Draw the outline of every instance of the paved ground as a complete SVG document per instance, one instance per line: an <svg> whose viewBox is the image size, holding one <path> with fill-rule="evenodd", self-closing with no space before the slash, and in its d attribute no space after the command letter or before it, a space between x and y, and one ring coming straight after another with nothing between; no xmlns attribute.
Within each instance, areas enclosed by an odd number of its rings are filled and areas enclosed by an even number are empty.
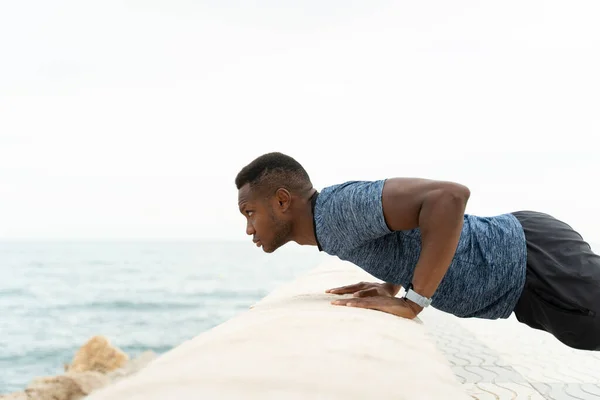
<svg viewBox="0 0 600 400"><path fill-rule="evenodd" d="M471 396L477 399L530 399L534 400L549 399L561 400L566 399L600 399L600 352L589 352L570 349L546 333L533 330L518 322L513 316L507 320L488 321L475 319L461 319L429 308L418 317L430 328L430 334L449 361L457 377Z"/></svg>

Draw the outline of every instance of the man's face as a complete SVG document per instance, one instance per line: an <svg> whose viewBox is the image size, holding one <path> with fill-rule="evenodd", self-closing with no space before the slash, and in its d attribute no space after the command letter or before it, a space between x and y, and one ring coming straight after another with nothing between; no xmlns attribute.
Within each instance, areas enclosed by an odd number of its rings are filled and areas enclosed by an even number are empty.
<svg viewBox="0 0 600 400"><path fill-rule="evenodd" d="M291 227L290 221L284 218L280 206L281 204L278 199L274 196L267 198L255 195L247 183L238 191L238 203L241 213L247 218L246 233L253 236L253 241L267 253L272 253L278 248L290 241Z"/></svg>

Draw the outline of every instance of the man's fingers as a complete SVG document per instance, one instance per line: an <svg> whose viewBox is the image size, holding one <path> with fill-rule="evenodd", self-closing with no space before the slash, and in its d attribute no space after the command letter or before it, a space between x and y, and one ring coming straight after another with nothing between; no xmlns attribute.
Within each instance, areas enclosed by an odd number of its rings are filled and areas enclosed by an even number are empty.
<svg viewBox="0 0 600 400"><path fill-rule="evenodd" d="M354 302L347 305L348 307L352 307L368 309L376 310L384 312L389 312L389 305L376 301L371 302L369 301L360 301L358 302ZM360 299L362 300L366 300L371 298L363 298L365 299Z"/></svg>
<svg viewBox="0 0 600 400"><path fill-rule="evenodd" d="M390 306L384 302L381 298L375 297L367 297L363 298L354 298L331 301L333 305L341 305L351 307L368 308L382 311L386 311L386 309Z"/></svg>
<svg viewBox="0 0 600 400"><path fill-rule="evenodd" d="M356 284L348 285L327 290L326 289L326 293L341 294L353 293L363 288L365 284L361 282Z"/></svg>
<svg viewBox="0 0 600 400"><path fill-rule="evenodd" d="M362 290L359 291L354 293L353 296L356 297L370 297L379 295L379 294L376 288L371 288Z"/></svg>
<svg viewBox="0 0 600 400"><path fill-rule="evenodd" d="M330 289L325 292L330 293L335 293L342 294L355 292L355 291L360 289L361 286L358 284L352 284L354 285L350 285L336 288Z"/></svg>
<svg viewBox="0 0 600 400"><path fill-rule="evenodd" d="M359 299L353 298L355 299L349 298L347 299L335 300L330 303L334 305L339 305L346 306L355 305Z"/></svg>
<svg viewBox="0 0 600 400"><path fill-rule="evenodd" d="M402 301L404 300L393 297L387 296L376 296L372 297L365 297L359 298L357 297L335 300L330 304L350 307L363 308L381 311L401 317L410 319L415 318L418 313Z"/></svg>

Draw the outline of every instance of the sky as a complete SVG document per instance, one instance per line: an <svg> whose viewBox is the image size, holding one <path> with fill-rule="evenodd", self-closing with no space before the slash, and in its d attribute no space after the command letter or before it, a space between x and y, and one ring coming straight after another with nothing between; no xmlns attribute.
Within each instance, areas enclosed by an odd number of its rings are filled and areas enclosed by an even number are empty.
<svg viewBox="0 0 600 400"><path fill-rule="evenodd" d="M307 170L317 190L342 181L406 176L457 181L472 189L467 213L488 216L527 208L547 212L568 222L589 241L600 242L600 146L598 142L600 127L600 4L596 1L367 1L329 0L235 2L230 0L112 1L101 2L24 0L0 4L0 240L75 240L246 240L244 218L238 211L234 177L242 167L263 153L279 150L296 158Z"/></svg>

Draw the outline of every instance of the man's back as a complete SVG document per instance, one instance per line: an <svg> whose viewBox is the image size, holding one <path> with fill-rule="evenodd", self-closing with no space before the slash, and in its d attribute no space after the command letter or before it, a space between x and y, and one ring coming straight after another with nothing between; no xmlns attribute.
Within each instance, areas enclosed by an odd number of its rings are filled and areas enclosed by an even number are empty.
<svg viewBox="0 0 600 400"><path fill-rule="evenodd" d="M451 265L433 297L432 306L461 317L506 318L511 314L522 290L525 281L526 261L526 244L523 230L517 219L511 213L492 217L479 217L465 214L461 237ZM314 205L315 230L320 249L357 265L379 279L406 287L411 281L421 248L421 237L419 229L392 232L386 224L383 214L381 199L384 180L376 181L354 181L323 188Z"/></svg>

